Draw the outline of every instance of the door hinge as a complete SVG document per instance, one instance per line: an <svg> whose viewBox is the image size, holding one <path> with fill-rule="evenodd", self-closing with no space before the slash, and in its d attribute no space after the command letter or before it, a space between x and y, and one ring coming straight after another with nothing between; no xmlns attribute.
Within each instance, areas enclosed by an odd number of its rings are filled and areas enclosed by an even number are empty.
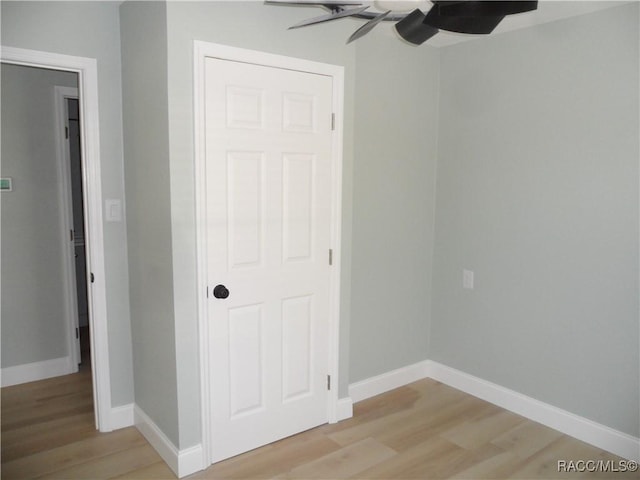
<svg viewBox="0 0 640 480"><path fill-rule="evenodd" d="M72 229L70 229L70 241L73 242L74 240L74 230Z"/></svg>
<svg viewBox="0 0 640 480"><path fill-rule="evenodd" d="M329 249L329 265L331 266L333 263L333 250L331 249Z"/></svg>
<svg viewBox="0 0 640 480"><path fill-rule="evenodd" d="M66 125L65 128L65 139L69 139L69 129Z"/></svg>
<svg viewBox="0 0 640 480"><path fill-rule="evenodd" d="M331 390L331 376L329 375L327 375L327 390Z"/></svg>
<svg viewBox="0 0 640 480"><path fill-rule="evenodd" d="M90 275L90 282L93 283L95 282L95 277L93 272L91 272Z"/></svg>
<svg viewBox="0 0 640 480"><path fill-rule="evenodd" d="M331 116L331 130L334 131L335 129L335 113L332 113Z"/></svg>
<svg viewBox="0 0 640 480"><path fill-rule="evenodd" d="M209 298L209 288L207 285L206 290L206 297Z"/></svg>
<svg viewBox="0 0 640 480"><path fill-rule="evenodd" d="M76 339L80 338L79 337L79 330L77 326L75 329Z"/></svg>

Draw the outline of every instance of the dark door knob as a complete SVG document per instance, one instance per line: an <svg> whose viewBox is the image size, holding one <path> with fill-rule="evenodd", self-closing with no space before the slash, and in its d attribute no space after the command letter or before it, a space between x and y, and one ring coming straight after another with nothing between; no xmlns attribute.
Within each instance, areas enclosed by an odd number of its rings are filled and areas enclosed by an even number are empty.
<svg viewBox="0 0 640 480"><path fill-rule="evenodd" d="M213 290L213 294L215 298L224 299L226 299L229 295L229 290L223 285L217 285Z"/></svg>

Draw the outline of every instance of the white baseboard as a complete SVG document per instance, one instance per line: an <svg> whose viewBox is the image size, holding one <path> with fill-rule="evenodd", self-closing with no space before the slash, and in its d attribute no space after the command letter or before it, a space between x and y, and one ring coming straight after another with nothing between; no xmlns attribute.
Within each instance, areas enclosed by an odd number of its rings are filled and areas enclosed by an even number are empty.
<svg viewBox="0 0 640 480"><path fill-rule="evenodd" d="M204 463L204 454L202 444L199 444L180 451L178 458L178 477L181 478L209 467Z"/></svg>
<svg viewBox="0 0 640 480"><path fill-rule="evenodd" d="M640 439L551 405L466 373L432 361L428 361L426 376L506 409L534 421L595 446L630 460L640 461Z"/></svg>
<svg viewBox="0 0 640 480"><path fill-rule="evenodd" d="M336 412L337 416L336 420L337 422L353 417L353 401L349 396L344 398L338 399Z"/></svg>
<svg viewBox="0 0 640 480"><path fill-rule="evenodd" d="M350 385L349 394L354 403L374 396L424 378L430 378L496 405L602 449L632 461L640 461L640 439L598 423L477 377L430 360L421 362L364 380Z"/></svg>
<svg viewBox="0 0 640 480"><path fill-rule="evenodd" d="M134 425L134 404L133 403L111 408L110 425L112 430L115 430L132 426Z"/></svg>
<svg viewBox="0 0 640 480"><path fill-rule="evenodd" d="M37 362L9 367L1 368L1 386L5 387L65 375L77 372L78 368L76 364L74 367L71 356Z"/></svg>
<svg viewBox="0 0 640 480"><path fill-rule="evenodd" d="M135 426L142 434L158 453L176 475L181 478L206 468L201 444L179 451L175 446L168 438L143 410L136 404L133 409Z"/></svg>
<svg viewBox="0 0 640 480"><path fill-rule="evenodd" d="M418 363L401 368L354 383L349 386L349 395L354 403L394 389L424 378L427 376L427 369L428 361L423 361Z"/></svg>

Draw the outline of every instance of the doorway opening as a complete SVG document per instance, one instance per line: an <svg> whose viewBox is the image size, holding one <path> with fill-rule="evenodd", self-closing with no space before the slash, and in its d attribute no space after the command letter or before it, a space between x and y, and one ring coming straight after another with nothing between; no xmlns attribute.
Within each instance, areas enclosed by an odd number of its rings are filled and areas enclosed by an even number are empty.
<svg viewBox="0 0 640 480"><path fill-rule="evenodd" d="M2 177L11 178L11 190L2 192L2 278L3 288L2 317L3 341L2 371L10 377L2 381L3 386L25 383L77 372L82 361L82 345L90 345L85 240L80 105L78 93L79 73L20 65L2 64ZM87 360L90 350L85 348L85 366L92 364Z"/></svg>
<svg viewBox="0 0 640 480"><path fill-rule="evenodd" d="M95 427L103 432L112 431L114 423L121 424L112 418L110 370L107 319L101 174L98 96L98 72L96 59L3 46L0 52L3 72L9 66L24 66L40 72L59 72L73 75L76 80L78 111L83 190L85 255L87 266L84 277L88 279L86 296L88 316L90 353L89 384ZM18 374L28 373L43 378L55 376L46 368L67 369L70 362L76 369L80 358L80 331L70 328L61 334L67 338L66 349L51 341L54 335L43 327L48 335L32 351L18 347L20 334L40 332L38 328L27 329L19 322L10 336L4 324L7 316L3 311L2 360L2 385L8 378L5 371L15 366ZM43 206L62 202L59 195L55 200L42 195L46 190L35 187L31 202L33 207L29 213L36 215ZM72 227L63 233L67 241L68 263L73 267L67 269L73 277L73 283L66 277L64 283L75 287L75 244L71 238ZM26 289L22 294L35 301L53 295L61 282L56 282L38 290ZM59 179L70 184L70 177L56 172L47 172L37 168L40 184L49 187ZM13 255L3 255L3 310L8 297L5 275L10 279L16 272L22 273L19 267L10 268L9 261ZM36 185L29 182L18 182L16 177L12 183L14 195L2 193L0 199L3 209L11 198L15 203L19 189ZM7 355L6 344L12 344L23 355L13 362L13 366L5 362ZM44 358L55 358L52 365L42 361L30 362L24 357L35 351ZM2 141L2 178L11 176L6 170L9 155L5 154L6 142ZM34 125L44 121L61 123L51 109L50 114L37 116ZM67 308L78 311L77 298L66 294ZM26 146L33 151L42 145L44 137L38 137ZM44 266L36 262L36 269L27 272L37 279ZM4 251L7 219L3 214L2 246ZM26 243L37 240L37 234L27 237L19 237ZM56 222L52 229L58 232L63 222ZM3 102L3 130L7 116ZM48 102L55 97L54 92L49 92ZM51 355L47 348L59 349ZM34 219L23 215L18 220ZM43 221L51 223L54 219L48 217ZM55 146L50 156L56 157ZM78 318L77 314L65 318ZM16 135L23 141L25 136ZM3 93L7 85L3 82ZM40 202L32 202L35 197ZM45 250L52 246L47 244Z"/></svg>

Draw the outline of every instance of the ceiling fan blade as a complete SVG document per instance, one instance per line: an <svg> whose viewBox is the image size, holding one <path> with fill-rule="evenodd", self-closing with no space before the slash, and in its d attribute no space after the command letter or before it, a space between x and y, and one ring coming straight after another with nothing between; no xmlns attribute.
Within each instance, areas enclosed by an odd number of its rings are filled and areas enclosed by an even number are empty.
<svg viewBox="0 0 640 480"><path fill-rule="evenodd" d="M405 40L416 45L420 45L433 36L438 33L438 29L424 23L425 17L424 13L419 9L415 9L403 19L396 23L395 28L399 35Z"/></svg>
<svg viewBox="0 0 640 480"><path fill-rule="evenodd" d="M325 6L328 8L332 8L344 6L358 6L363 4L359 1L343 0L265 0L264 3L274 5L309 6Z"/></svg>
<svg viewBox="0 0 640 480"><path fill-rule="evenodd" d="M307 19L289 27L289 29L293 29L334 20L362 13L362 12L370 7L367 6L344 10Z"/></svg>
<svg viewBox="0 0 640 480"><path fill-rule="evenodd" d="M435 1L433 2L437 8L440 15L445 16L501 16L522 13L538 9L537 8L538 1L502 1L497 0L493 1Z"/></svg>
<svg viewBox="0 0 640 480"><path fill-rule="evenodd" d="M505 15L495 16L450 16L440 15L437 8L432 8L425 17L424 23L438 29L454 32L469 34L490 34L495 28L503 19Z"/></svg>
<svg viewBox="0 0 640 480"><path fill-rule="evenodd" d="M352 42L360 38L368 33L379 23L385 19L391 12L391 9L378 15L363 25L351 35L347 41L347 44Z"/></svg>

